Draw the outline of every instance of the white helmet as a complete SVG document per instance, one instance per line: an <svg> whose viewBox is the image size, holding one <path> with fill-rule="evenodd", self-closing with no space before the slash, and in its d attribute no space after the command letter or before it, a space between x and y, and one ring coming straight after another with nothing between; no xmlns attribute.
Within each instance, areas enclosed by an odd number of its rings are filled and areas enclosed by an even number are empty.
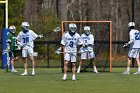
<svg viewBox="0 0 140 93"><path fill-rule="evenodd" d="M69 30L74 33L77 29L77 28L76 24L72 23L70 24L69 25Z"/></svg>
<svg viewBox="0 0 140 93"><path fill-rule="evenodd" d="M16 31L16 27L13 25L9 27L9 30L14 34Z"/></svg>
<svg viewBox="0 0 140 93"><path fill-rule="evenodd" d="M90 27L89 26L85 26L84 29L85 34L88 35L92 32L90 32Z"/></svg>
<svg viewBox="0 0 140 93"><path fill-rule="evenodd" d="M23 30L29 30L29 26L30 26L28 22L22 22L21 28L22 26Z"/></svg>
<svg viewBox="0 0 140 93"><path fill-rule="evenodd" d="M135 27L135 23L133 22L129 22L128 25L128 27L133 27L131 26Z"/></svg>

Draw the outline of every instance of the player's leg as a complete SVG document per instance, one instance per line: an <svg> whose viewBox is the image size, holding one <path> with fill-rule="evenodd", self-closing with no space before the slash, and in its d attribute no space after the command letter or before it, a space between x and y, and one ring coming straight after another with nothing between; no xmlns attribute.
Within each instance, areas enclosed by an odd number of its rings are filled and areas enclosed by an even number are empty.
<svg viewBox="0 0 140 93"><path fill-rule="evenodd" d="M34 52L33 48L29 48L28 51L30 58L32 62L32 75L35 75L35 63L34 56Z"/></svg>
<svg viewBox="0 0 140 93"><path fill-rule="evenodd" d="M136 71L134 74L140 74L140 64L139 53L139 49L137 49L135 55L138 67L137 73Z"/></svg>
<svg viewBox="0 0 140 93"><path fill-rule="evenodd" d="M96 67L96 64L93 57L92 59L91 57L90 61L92 62L93 68L93 72L98 73L99 73Z"/></svg>
<svg viewBox="0 0 140 93"><path fill-rule="evenodd" d="M76 53L72 53L70 57L71 57L72 67L72 80L76 80L76 62L77 54Z"/></svg>
<svg viewBox="0 0 140 93"><path fill-rule="evenodd" d="M87 57L87 53L82 53L81 55L81 59L79 63L79 66L77 70L77 73L80 73L80 70L82 65L85 59L86 61Z"/></svg>
<svg viewBox="0 0 140 93"><path fill-rule="evenodd" d="M62 79L65 80L67 79L67 75L68 65L68 61L65 60L64 63L64 74Z"/></svg>
<svg viewBox="0 0 140 93"><path fill-rule="evenodd" d="M76 75L75 77L76 73L76 62L72 62L72 80L76 80Z"/></svg>
<svg viewBox="0 0 140 93"><path fill-rule="evenodd" d="M28 64L27 66L27 49L23 49L22 52L22 56L24 64L24 73L20 74L24 76L27 75L28 75L27 68Z"/></svg>
<svg viewBox="0 0 140 93"><path fill-rule="evenodd" d="M80 73L81 67L84 61L84 59L81 59L79 63L78 70L77 68L77 73Z"/></svg>
<svg viewBox="0 0 140 93"><path fill-rule="evenodd" d="M64 74L62 79L65 80L67 79L67 75L68 65L68 61L70 61L70 54L66 53L64 56L64 61L65 59L64 64Z"/></svg>
<svg viewBox="0 0 140 93"><path fill-rule="evenodd" d="M11 59L11 69L12 67L11 72L17 72L14 67L14 64L17 57L16 52L17 51L14 51L10 54L12 54Z"/></svg>
<svg viewBox="0 0 140 93"><path fill-rule="evenodd" d="M89 58L91 63L92 61L93 68L93 72L98 73L98 69L97 71L95 60L94 61L95 55L93 51L92 51L88 53L88 60Z"/></svg>
<svg viewBox="0 0 140 93"><path fill-rule="evenodd" d="M127 61L127 67L125 71L124 70L123 74L130 74L130 70L131 62L132 59L134 54L134 50L133 49L129 49Z"/></svg>
<svg viewBox="0 0 140 93"><path fill-rule="evenodd" d="M131 62L131 58L128 57L127 62L127 66L126 71L123 72L123 74L130 74L130 70Z"/></svg>

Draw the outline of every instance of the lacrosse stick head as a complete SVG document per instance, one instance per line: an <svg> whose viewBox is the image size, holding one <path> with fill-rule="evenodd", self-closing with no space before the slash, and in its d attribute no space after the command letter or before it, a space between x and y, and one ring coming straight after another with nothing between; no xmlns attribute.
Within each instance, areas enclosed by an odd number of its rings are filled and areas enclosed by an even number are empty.
<svg viewBox="0 0 140 93"><path fill-rule="evenodd" d="M38 52L34 52L33 55L35 57L39 56L38 55Z"/></svg>
<svg viewBox="0 0 140 93"><path fill-rule="evenodd" d="M53 31L54 32L60 32L61 30L61 28L60 27L56 27Z"/></svg>

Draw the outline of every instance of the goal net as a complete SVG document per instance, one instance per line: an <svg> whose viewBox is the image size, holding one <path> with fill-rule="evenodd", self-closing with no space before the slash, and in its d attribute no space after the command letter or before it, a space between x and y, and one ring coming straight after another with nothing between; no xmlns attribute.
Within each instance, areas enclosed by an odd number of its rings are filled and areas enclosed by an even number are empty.
<svg viewBox="0 0 140 93"><path fill-rule="evenodd" d="M83 31L84 26L90 26L91 28L91 33L93 34L94 38L94 47L95 59L94 61L96 62L96 66L99 72L100 71L107 71L111 72L112 70L112 22L110 21L62 21L61 26L62 24L62 36L65 31L68 31L68 24L71 23L75 23L77 26L77 34L78 32L81 36L81 34L84 33L84 29ZM93 71L92 61L91 63L90 60L86 60L82 65L81 72L84 71L82 72L89 71ZM76 62L77 68L80 61L80 53L77 58L77 64ZM61 66L62 64L61 68L62 66L62 70L63 72L64 61L62 61ZM69 68L68 71L71 71L71 64L69 64Z"/></svg>

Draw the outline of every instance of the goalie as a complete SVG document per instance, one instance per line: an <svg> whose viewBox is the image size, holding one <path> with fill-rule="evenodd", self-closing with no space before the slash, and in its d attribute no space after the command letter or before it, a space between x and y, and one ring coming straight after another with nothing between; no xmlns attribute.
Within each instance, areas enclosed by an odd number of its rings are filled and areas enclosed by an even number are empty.
<svg viewBox="0 0 140 93"><path fill-rule="evenodd" d="M16 30L16 27L13 25L9 27L9 31L10 30L8 34L7 35L7 41L6 39L7 45L7 49L9 54L11 65L11 69L12 67L11 72L17 72L14 67L15 60L17 59L17 54L18 46L16 40L17 42L15 34Z"/></svg>
<svg viewBox="0 0 140 93"><path fill-rule="evenodd" d="M82 42L83 40L83 45L80 49L81 51L85 50L85 49L89 51L90 52L83 52L81 55L81 61L79 62L79 66L77 70L77 73L80 73L81 66L82 64L87 58L88 56L88 60L89 58L93 65L93 72L98 73L98 71L97 71L94 59L95 55L93 49L94 41L94 37L91 33L90 31L90 27L89 26L85 26L84 28L84 32L81 36Z"/></svg>
<svg viewBox="0 0 140 93"><path fill-rule="evenodd" d="M129 44L130 46L128 54L128 61L127 68L125 72L122 74L130 74L131 59L134 58L136 59L138 67L138 71L132 74L140 74L140 63L139 59L140 45L140 32L138 30L134 29L135 25L135 23L133 22L129 22L128 26L130 29L129 36L130 40L127 44L126 42L123 47L125 47L123 48L127 47Z"/></svg>

